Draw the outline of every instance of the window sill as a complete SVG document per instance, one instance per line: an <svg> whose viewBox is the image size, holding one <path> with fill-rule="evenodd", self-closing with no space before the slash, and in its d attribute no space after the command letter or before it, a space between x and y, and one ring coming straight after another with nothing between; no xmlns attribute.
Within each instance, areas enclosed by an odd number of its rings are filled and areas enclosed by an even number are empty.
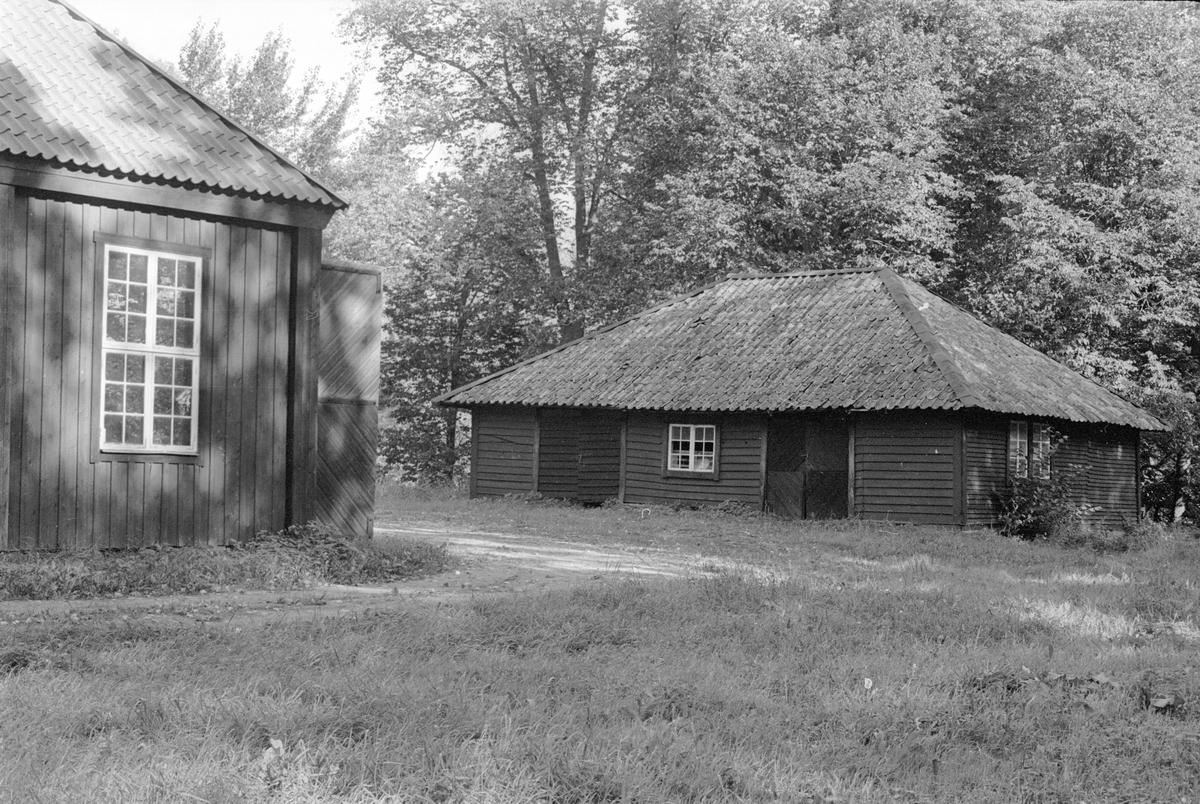
<svg viewBox="0 0 1200 804"><path fill-rule="evenodd" d="M92 463L114 462L125 463L192 464L192 465L201 465L200 456L196 454L169 453L146 451L114 451L93 449Z"/></svg>
<svg viewBox="0 0 1200 804"><path fill-rule="evenodd" d="M701 480L718 481L719 477L717 471L666 470L662 476L666 478L680 478L696 480Z"/></svg>

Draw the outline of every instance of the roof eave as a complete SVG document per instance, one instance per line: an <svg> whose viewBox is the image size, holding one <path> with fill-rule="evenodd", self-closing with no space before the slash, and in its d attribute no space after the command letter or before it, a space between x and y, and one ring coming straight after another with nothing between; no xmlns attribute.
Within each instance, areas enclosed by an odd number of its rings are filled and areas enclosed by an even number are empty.
<svg viewBox="0 0 1200 804"><path fill-rule="evenodd" d="M194 90L181 81L169 75L152 60L143 55L124 40L112 33L76 8L67 0L53 0L72 14L94 28L98 34L112 42L138 60L163 79L191 97L199 104L217 116L228 125L241 133L281 162L301 174L307 181L327 195L333 203L329 205L319 201L308 201L298 198L292 200L282 196L278 197L291 203L303 203L318 207L331 208L334 212L348 208L349 204L336 193L267 144L262 139L239 124Z"/></svg>

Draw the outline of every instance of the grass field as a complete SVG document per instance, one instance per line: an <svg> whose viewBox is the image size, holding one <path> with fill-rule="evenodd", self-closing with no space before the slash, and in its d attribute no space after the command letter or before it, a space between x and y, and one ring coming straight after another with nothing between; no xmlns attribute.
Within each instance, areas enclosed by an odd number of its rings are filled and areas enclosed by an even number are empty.
<svg viewBox="0 0 1200 804"><path fill-rule="evenodd" d="M157 629L118 620L84 626L67 621L0 629L0 801L534 802L778 801L1187 802L1200 787L1200 637L1196 629L1200 543L1183 535L1119 556L1004 540L995 534L859 524L805 525L758 517L618 507L586 510L511 501L469 502L445 494L392 491L382 495L380 521L441 524L710 555L745 567L681 581L603 583L551 594L478 598L466 604L400 602L385 615L250 629Z"/></svg>

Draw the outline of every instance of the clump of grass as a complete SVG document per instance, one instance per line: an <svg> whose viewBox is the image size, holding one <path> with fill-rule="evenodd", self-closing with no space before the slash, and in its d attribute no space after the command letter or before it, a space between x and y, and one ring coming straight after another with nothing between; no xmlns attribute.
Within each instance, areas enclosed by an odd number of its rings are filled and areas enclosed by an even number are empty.
<svg viewBox="0 0 1200 804"><path fill-rule="evenodd" d="M262 532L250 541L219 548L156 548L128 551L5 554L0 557L0 599L31 599L46 600L141 595L191 594L230 589L291 590L323 583L361 584L385 582L441 572L451 560L445 546L421 541L392 538L384 540L345 540L334 536L319 525L311 524L273 532Z"/></svg>
<svg viewBox="0 0 1200 804"><path fill-rule="evenodd" d="M294 525L280 531L259 533L255 539L236 547L259 556L277 556L283 561L299 560L307 574L321 581L348 584L391 581L444 571L450 561L446 546L417 540L390 539L385 541L339 538L317 523Z"/></svg>

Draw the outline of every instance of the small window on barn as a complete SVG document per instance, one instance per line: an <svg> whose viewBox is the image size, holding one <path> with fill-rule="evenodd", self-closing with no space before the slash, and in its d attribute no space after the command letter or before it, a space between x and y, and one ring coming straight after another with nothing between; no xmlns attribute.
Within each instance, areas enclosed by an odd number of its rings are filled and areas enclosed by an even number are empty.
<svg viewBox="0 0 1200 804"><path fill-rule="evenodd" d="M1051 466L1051 429L1048 425L1035 423L1032 427L1032 435L1030 447L1030 465L1032 474L1041 479L1049 479Z"/></svg>
<svg viewBox="0 0 1200 804"><path fill-rule="evenodd" d="M109 452L140 452L197 455L197 402L198 397L200 296L202 261L199 257L106 243L103 249L104 278L100 394L100 449Z"/></svg>
<svg viewBox="0 0 1200 804"><path fill-rule="evenodd" d="M1050 425L1014 420L1010 421L1008 451L1008 471L1010 478L1029 478L1050 479L1052 443Z"/></svg>
<svg viewBox="0 0 1200 804"><path fill-rule="evenodd" d="M667 468L669 472L715 473L716 467L717 428L713 425L671 424L669 428L669 436Z"/></svg>

